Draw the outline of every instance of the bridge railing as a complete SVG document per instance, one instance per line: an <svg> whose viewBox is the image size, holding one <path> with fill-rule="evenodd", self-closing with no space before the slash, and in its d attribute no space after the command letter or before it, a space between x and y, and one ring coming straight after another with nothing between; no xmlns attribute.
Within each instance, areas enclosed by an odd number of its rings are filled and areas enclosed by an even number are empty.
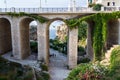
<svg viewBox="0 0 120 80"><path fill-rule="evenodd" d="M91 8L83 7L69 8L17 8L11 7L13 8L0 8L0 12L20 12L33 13L68 13L71 12L69 13L82 12L90 12L94 10ZM120 7L103 7L102 6L101 11L120 11Z"/></svg>
<svg viewBox="0 0 120 80"><path fill-rule="evenodd" d="M16 8L12 7L14 8L0 8L0 12L20 12L33 13L60 13L71 12L69 13L74 12L78 12L84 11L88 12L93 10L91 8L83 7L79 7L72 9L74 8Z"/></svg>

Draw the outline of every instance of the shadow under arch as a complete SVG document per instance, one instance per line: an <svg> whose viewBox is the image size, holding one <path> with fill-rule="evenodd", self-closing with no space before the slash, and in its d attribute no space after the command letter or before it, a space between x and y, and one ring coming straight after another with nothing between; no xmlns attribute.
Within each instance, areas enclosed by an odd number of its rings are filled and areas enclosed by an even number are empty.
<svg viewBox="0 0 120 80"><path fill-rule="evenodd" d="M11 29L11 21L10 23L9 19L3 17L1 18L0 19L0 54L4 54L12 50L12 42Z"/></svg>
<svg viewBox="0 0 120 80"><path fill-rule="evenodd" d="M88 24L87 33L87 46L86 53L88 58L92 61L94 57L93 44L93 31L95 26L95 22L92 20L88 20L90 21L84 21Z"/></svg>
<svg viewBox="0 0 120 80"><path fill-rule="evenodd" d="M107 49L110 49L110 47L113 47L111 46L116 45L120 43L119 41L120 35L119 36L120 30L119 26L120 28L120 19L112 19L108 21L107 26Z"/></svg>
<svg viewBox="0 0 120 80"><path fill-rule="evenodd" d="M30 38L29 30L30 24L33 20L34 22L34 19L28 17L25 17L21 18L19 23L20 31L20 52L21 50L20 55L22 60L23 59L27 58L30 54L30 41L29 36Z"/></svg>

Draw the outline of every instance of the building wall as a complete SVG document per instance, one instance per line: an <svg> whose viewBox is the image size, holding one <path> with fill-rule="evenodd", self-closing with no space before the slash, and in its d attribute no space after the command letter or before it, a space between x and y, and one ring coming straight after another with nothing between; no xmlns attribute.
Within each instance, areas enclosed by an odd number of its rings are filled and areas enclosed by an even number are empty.
<svg viewBox="0 0 120 80"><path fill-rule="evenodd" d="M104 6L120 6L120 0L97 0L96 3L99 3L103 5Z"/></svg>

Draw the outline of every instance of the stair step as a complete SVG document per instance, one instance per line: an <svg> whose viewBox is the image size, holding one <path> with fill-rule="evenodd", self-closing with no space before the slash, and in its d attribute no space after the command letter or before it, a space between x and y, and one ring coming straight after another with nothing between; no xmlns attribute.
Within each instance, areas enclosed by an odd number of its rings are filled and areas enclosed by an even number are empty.
<svg viewBox="0 0 120 80"><path fill-rule="evenodd" d="M118 47L120 45L113 45L113 47Z"/></svg>
<svg viewBox="0 0 120 80"><path fill-rule="evenodd" d="M108 49L107 53L111 53L113 51L109 50Z"/></svg>
<svg viewBox="0 0 120 80"><path fill-rule="evenodd" d="M110 63L110 59L111 53L113 49L119 46L120 45L114 45L108 48L110 49L106 51L105 55L105 59L100 62L102 65L109 65Z"/></svg>
<svg viewBox="0 0 120 80"><path fill-rule="evenodd" d="M114 48L115 47L111 47L110 50L113 50Z"/></svg>
<svg viewBox="0 0 120 80"><path fill-rule="evenodd" d="M109 65L110 63L108 59L105 59L101 61L100 64L105 65Z"/></svg>

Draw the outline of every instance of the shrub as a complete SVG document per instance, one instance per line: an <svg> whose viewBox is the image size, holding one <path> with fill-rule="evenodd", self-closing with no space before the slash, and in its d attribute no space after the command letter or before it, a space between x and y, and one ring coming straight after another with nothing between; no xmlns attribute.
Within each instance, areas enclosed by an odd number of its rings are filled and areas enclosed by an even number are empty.
<svg viewBox="0 0 120 80"><path fill-rule="evenodd" d="M50 79L50 75L48 73L44 72L40 75L45 79L43 80L49 80Z"/></svg>
<svg viewBox="0 0 120 80"><path fill-rule="evenodd" d="M32 70L30 71L28 71L24 77L24 80L33 80L33 75Z"/></svg>
<svg viewBox="0 0 120 80"><path fill-rule="evenodd" d="M91 3L87 6L90 7L92 7L96 4L92 3Z"/></svg>
<svg viewBox="0 0 120 80"><path fill-rule="evenodd" d="M33 77L31 73L30 75L30 71L32 71L28 68L23 67L21 64L14 62L12 62L0 57L0 80L32 80L32 76Z"/></svg>
<svg viewBox="0 0 120 80"><path fill-rule="evenodd" d="M80 46L78 47L78 51L82 52L86 52L85 51L84 47Z"/></svg>
<svg viewBox="0 0 120 80"><path fill-rule="evenodd" d="M30 42L30 45L31 51L37 53L38 51L38 43L36 42Z"/></svg>
<svg viewBox="0 0 120 80"><path fill-rule="evenodd" d="M82 63L86 63L90 62L90 59L88 58L82 58L79 60L78 61L77 63L79 64Z"/></svg>
<svg viewBox="0 0 120 80"><path fill-rule="evenodd" d="M41 62L40 66L43 72L44 71L48 71L48 68L46 64L42 64Z"/></svg>
<svg viewBox="0 0 120 80"><path fill-rule="evenodd" d="M103 66L99 65L95 65L91 63L87 64L84 63L84 64L77 65L79 66L77 67L71 71L69 75L66 80L105 80L105 76L104 78L106 71L107 73L107 69Z"/></svg>
<svg viewBox="0 0 120 80"><path fill-rule="evenodd" d="M0 80L8 80L8 76L0 76Z"/></svg>
<svg viewBox="0 0 120 80"><path fill-rule="evenodd" d="M115 49L114 49L111 54L110 60L111 66L110 64L111 68L117 69L115 68L120 68L120 47L119 47Z"/></svg>
<svg viewBox="0 0 120 80"><path fill-rule="evenodd" d="M100 11L102 6L101 4L96 4L93 6L93 10L98 11Z"/></svg>
<svg viewBox="0 0 120 80"><path fill-rule="evenodd" d="M118 47L112 51L110 59L110 70L108 75L109 79L110 80L120 80L120 74L119 76L120 72L120 46Z"/></svg>
<svg viewBox="0 0 120 80"><path fill-rule="evenodd" d="M36 74L37 76L37 80L50 80L50 75L46 72L40 72Z"/></svg>

